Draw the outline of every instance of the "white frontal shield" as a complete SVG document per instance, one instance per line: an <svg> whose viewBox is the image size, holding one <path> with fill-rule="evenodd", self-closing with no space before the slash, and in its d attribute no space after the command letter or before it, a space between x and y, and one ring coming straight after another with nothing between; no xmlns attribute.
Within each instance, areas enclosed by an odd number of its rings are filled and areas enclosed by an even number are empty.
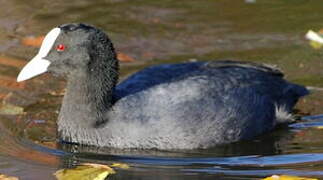
<svg viewBox="0 0 323 180"><path fill-rule="evenodd" d="M52 48L57 38L60 33L60 28L54 28L46 35L43 41L39 51L37 55L29 62L25 65L19 74L17 78L17 82L20 82L31 78L41 74L47 71L48 66L50 65L50 61L44 59Z"/></svg>

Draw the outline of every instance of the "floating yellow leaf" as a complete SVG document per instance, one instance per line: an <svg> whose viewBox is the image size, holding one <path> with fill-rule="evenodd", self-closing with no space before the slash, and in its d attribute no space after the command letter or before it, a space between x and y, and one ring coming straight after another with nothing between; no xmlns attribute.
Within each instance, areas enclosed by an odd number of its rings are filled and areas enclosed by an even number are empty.
<svg viewBox="0 0 323 180"><path fill-rule="evenodd" d="M311 178L299 177L295 176L283 175L273 175L270 177L268 177L261 180L317 180L319 179Z"/></svg>
<svg viewBox="0 0 323 180"><path fill-rule="evenodd" d="M114 163L111 165L111 167L115 167L123 169L129 169L129 165L122 163Z"/></svg>
<svg viewBox="0 0 323 180"><path fill-rule="evenodd" d="M0 173L0 180L20 180L16 177L8 176Z"/></svg>
<svg viewBox="0 0 323 180"><path fill-rule="evenodd" d="M310 45L315 49L319 49L323 47L323 34L319 33L321 32L317 33L311 30L309 30L305 36L309 41L310 39Z"/></svg>
<svg viewBox="0 0 323 180"><path fill-rule="evenodd" d="M315 49L319 49L323 47L323 44L315 41L310 41L310 46Z"/></svg>
<svg viewBox="0 0 323 180"><path fill-rule="evenodd" d="M85 163L86 164L82 164L73 169L65 169L59 170L54 174L58 180L103 180L110 174L115 174L115 172L113 169L106 165L97 164Z"/></svg>

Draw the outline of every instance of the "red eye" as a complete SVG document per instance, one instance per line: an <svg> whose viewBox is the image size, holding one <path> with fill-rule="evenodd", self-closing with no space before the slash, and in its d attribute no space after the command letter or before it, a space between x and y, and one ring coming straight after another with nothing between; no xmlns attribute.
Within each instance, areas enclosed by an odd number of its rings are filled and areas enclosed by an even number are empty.
<svg viewBox="0 0 323 180"><path fill-rule="evenodd" d="M57 44L56 50L60 52L65 50L66 47L64 46L66 45L60 44L58 46Z"/></svg>

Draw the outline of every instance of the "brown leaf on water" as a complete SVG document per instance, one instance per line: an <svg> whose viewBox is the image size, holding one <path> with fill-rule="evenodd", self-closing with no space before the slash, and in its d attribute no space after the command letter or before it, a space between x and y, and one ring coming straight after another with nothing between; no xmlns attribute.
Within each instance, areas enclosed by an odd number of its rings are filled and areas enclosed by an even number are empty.
<svg viewBox="0 0 323 180"><path fill-rule="evenodd" d="M16 177L10 176L5 175L0 173L0 180L20 180Z"/></svg>
<svg viewBox="0 0 323 180"><path fill-rule="evenodd" d="M16 82L16 79L14 78L2 76L0 76L0 85L1 87L5 87L11 89L24 89L26 84L25 82L19 82L21 83Z"/></svg>
<svg viewBox="0 0 323 180"><path fill-rule="evenodd" d="M117 59L121 62L131 62L135 61L135 59L123 53L117 53Z"/></svg>
<svg viewBox="0 0 323 180"><path fill-rule="evenodd" d="M55 142L39 142L39 144L40 144L47 147L54 149L55 149L59 148L57 147L57 143Z"/></svg>
<svg viewBox="0 0 323 180"><path fill-rule="evenodd" d="M44 38L44 36L35 37L31 36L23 38L21 42L23 45L35 47L40 47Z"/></svg>
<svg viewBox="0 0 323 180"><path fill-rule="evenodd" d="M0 64L3 65L12 66L20 69L21 68L27 63L27 62L21 59L11 58L13 57L0 56Z"/></svg>
<svg viewBox="0 0 323 180"><path fill-rule="evenodd" d="M151 21L156 24L160 23L162 21L158 18L153 18Z"/></svg>
<svg viewBox="0 0 323 180"><path fill-rule="evenodd" d="M0 100L4 99L7 95L7 93L0 93Z"/></svg>
<svg viewBox="0 0 323 180"><path fill-rule="evenodd" d="M151 52L145 52L141 55L146 58L150 58L154 57L154 54Z"/></svg>

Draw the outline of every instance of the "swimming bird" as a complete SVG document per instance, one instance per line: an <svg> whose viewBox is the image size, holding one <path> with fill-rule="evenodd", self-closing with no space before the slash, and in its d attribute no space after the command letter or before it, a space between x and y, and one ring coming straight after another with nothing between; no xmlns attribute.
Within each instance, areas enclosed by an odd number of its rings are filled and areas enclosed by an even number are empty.
<svg viewBox="0 0 323 180"><path fill-rule="evenodd" d="M245 139L250 139L273 129L277 124L288 121L291 117L290 113L297 100L308 93L305 87L288 82L283 77L283 73L275 67L250 62L234 61L230 60L157 65L146 68L132 75L125 80L118 84L118 71L119 67L115 50L108 36L102 30L90 25L79 23L72 23L58 26L52 29L45 37L38 53L21 71L17 78L18 82L26 80L43 73L48 72L66 77L67 81L67 87L58 118L58 133L61 141L103 147L153 149L184 149L207 148L220 144L234 142Z"/></svg>

